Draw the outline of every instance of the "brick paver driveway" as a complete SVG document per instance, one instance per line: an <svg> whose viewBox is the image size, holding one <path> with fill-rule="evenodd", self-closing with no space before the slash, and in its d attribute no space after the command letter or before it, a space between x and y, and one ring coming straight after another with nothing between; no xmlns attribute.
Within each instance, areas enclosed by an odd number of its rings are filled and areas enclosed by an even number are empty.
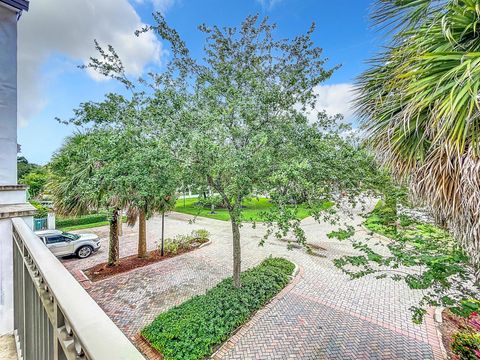
<svg viewBox="0 0 480 360"><path fill-rule="evenodd" d="M310 219L304 219L303 225L310 243L321 245L324 249L321 256L308 255L301 249L286 250L285 243L271 239L262 248L257 245L265 230L258 226L254 230L249 224L242 227L242 263L243 269L253 266L269 255L285 257L297 263L302 270L294 285L282 298L254 317L247 327L222 348L216 357L228 359L441 359L438 339L431 319L420 325L413 325L408 307L416 303L421 294L411 291L402 283L386 279L380 280L369 277L353 281L332 265L332 258L354 253L349 242L326 238L326 233L337 227L326 224L319 224ZM228 222L199 218L192 225L190 216L172 212L166 220L166 237L181 233L188 233L197 228L206 228L211 232L212 244L201 249L102 281L91 284L88 291L119 327L131 338L160 313L173 306L181 303L195 294L200 294L231 274L231 232ZM106 260L107 238L100 252L85 260L68 259L63 262L74 273ZM122 256L136 252L136 229L125 228L121 242ZM148 221L149 248L154 248L160 232L160 219L154 218ZM362 218L356 214L350 222L358 227ZM105 237L107 233L106 227L91 230ZM357 236L366 235L358 228Z"/></svg>

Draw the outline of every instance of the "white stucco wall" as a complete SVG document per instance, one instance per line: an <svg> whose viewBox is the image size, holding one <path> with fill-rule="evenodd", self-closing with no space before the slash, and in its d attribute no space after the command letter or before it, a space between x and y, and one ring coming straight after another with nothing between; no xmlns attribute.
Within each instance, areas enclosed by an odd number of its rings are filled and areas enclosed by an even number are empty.
<svg viewBox="0 0 480 360"><path fill-rule="evenodd" d="M17 184L17 17L15 12L5 7L0 5L0 110L0 185L12 185Z"/></svg>
<svg viewBox="0 0 480 360"><path fill-rule="evenodd" d="M12 223L10 219L0 220L0 336L9 333L13 330L13 268L12 245Z"/></svg>
<svg viewBox="0 0 480 360"><path fill-rule="evenodd" d="M17 185L17 13L12 10L0 4L0 185ZM12 226L11 219L0 219L0 336L9 333L13 330L13 269L12 246ZM21 189L11 191L0 191L0 205L25 202L25 193ZM26 221L33 224L33 219L29 216Z"/></svg>
<svg viewBox="0 0 480 360"><path fill-rule="evenodd" d="M26 191L22 189L20 190L19 190L0 191L0 204L14 204L25 203L26 201Z"/></svg>

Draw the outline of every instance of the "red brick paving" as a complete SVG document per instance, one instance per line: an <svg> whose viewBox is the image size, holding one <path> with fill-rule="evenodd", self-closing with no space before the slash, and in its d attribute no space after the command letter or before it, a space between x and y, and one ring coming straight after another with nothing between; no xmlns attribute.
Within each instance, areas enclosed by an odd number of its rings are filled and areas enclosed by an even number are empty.
<svg viewBox="0 0 480 360"><path fill-rule="evenodd" d="M243 269L256 265L264 258L270 255L287 257L305 269L280 297L258 312L247 325L240 329L217 353L215 359L441 359L441 353L434 323L429 319L420 325L412 324L409 308L419 300L421 293L410 290L405 284L387 279L378 280L372 277L352 280L332 265L332 259L347 254L355 253L348 241L340 242L325 236L333 227L325 224L319 225L307 219L302 223L310 242L320 244L326 249L322 257L308 255L301 249L287 250L285 244L271 239L263 248L257 245L264 231L258 226L255 230L246 224L242 229L242 249ZM197 228L207 228L212 234L212 245L186 254L92 284L88 291L119 327L133 340L140 330L160 313L183 302L196 294L202 294L231 273L231 236L229 223L208 219L199 218L194 224L189 223L190 215L172 214L167 219L166 237L179 233L188 233ZM106 259L106 239L101 251L87 260L68 259L63 263L79 278L78 270L87 268ZM121 240L121 256L134 254L136 250L136 229L125 228L124 235ZM153 219L148 222L149 249L156 247L155 240L159 231L159 219ZM106 236L106 229L93 229L101 235ZM360 223L360 218L356 216L353 222Z"/></svg>

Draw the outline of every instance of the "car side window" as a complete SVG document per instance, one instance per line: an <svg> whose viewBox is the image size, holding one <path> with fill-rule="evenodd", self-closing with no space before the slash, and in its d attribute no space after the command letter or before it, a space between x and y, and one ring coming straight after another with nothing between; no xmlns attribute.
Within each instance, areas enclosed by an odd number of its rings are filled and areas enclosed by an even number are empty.
<svg viewBox="0 0 480 360"><path fill-rule="evenodd" d="M65 239L60 235L54 235L46 237L46 243L48 244L52 244L56 243L65 242Z"/></svg>

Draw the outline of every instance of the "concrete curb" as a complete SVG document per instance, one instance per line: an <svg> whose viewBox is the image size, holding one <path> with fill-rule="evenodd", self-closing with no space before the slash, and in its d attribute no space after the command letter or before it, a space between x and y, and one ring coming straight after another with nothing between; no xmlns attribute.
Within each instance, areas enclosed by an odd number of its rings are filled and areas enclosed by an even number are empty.
<svg viewBox="0 0 480 360"><path fill-rule="evenodd" d="M440 350L442 354L442 358L444 359L448 359L448 354L443 341L443 335L439 328L443 323L443 318L442 314L445 309L444 307L435 307L434 310L433 316L433 320L434 320L437 333L437 338L438 336Z"/></svg>
<svg viewBox="0 0 480 360"><path fill-rule="evenodd" d="M433 354L435 360L443 360L448 358L447 353L443 345L442 336L438 326L439 324L436 320L436 308L428 308L425 319L427 334L428 343L432 348Z"/></svg>
<svg viewBox="0 0 480 360"><path fill-rule="evenodd" d="M212 244L212 240L210 239L205 243L202 244L196 249L200 249L209 245Z"/></svg>

